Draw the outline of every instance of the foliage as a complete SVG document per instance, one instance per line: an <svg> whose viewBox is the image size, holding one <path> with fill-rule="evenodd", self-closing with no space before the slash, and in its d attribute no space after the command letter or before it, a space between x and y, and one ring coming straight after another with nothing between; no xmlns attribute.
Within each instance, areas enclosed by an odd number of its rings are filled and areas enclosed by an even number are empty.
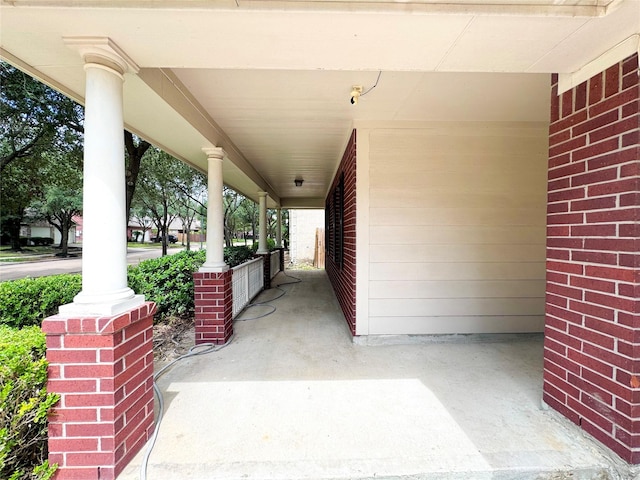
<svg viewBox="0 0 640 480"><path fill-rule="evenodd" d="M191 168L168 154L157 149L150 149L143 168L138 179L139 184L133 200L133 205L136 209L141 207L148 211L152 220L156 227L158 236L162 236L162 254L167 255L167 236L169 232L169 226L179 213L177 199L179 192L176 186L176 179L188 174Z"/></svg>
<svg viewBox="0 0 640 480"><path fill-rule="evenodd" d="M129 267L128 274L129 285L136 293L145 295L146 300L156 302L157 310L155 321L160 323L170 316L185 318L193 315L194 309L194 292L193 273L198 270L205 260L206 250L194 251L184 251L168 256L143 261L137 266ZM253 257L252 251L245 247L225 247L225 262L232 267L244 262Z"/></svg>
<svg viewBox="0 0 640 480"><path fill-rule="evenodd" d="M36 216L45 220L59 231L61 235L61 256L66 256L68 252L68 233L73 224L73 217L82 214L83 204L82 189L83 167L81 147L78 139L77 143L68 145L66 150L51 151L46 154L47 160L43 172L47 179L40 193L40 198L32 203L32 210L36 212Z"/></svg>
<svg viewBox="0 0 640 480"><path fill-rule="evenodd" d="M24 158L33 157L36 153L68 143L69 137L82 130L82 108L70 99L34 79L27 74L4 62L0 62L0 119L0 169L4 174L4 169L9 165Z"/></svg>
<svg viewBox="0 0 640 480"><path fill-rule="evenodd" d="M126 180L126 207L127 219L130 219L132 203L136 188L139 174L143 159L151 144L141 139L129 132L125 130L124 133Z"/></svg>
<svg viewBox="0 0 640 480"><path fill-rule="evenodd" d="M204 174L183 164L180 175L174 179L174 186L177 191L177 201L178 213L182 221L183 232L187 232L186 239L186 249L190 251L191 247L190 233L197 215L201 214L204 207L203 198L207 189L207 180Z"/></svg>
<svg viewBox="0 0 640 480"><path fill-rule="evenodd" d="M70 229L73 225L73 218L77 215L81 215L83 204L81 189L77 188L66 188L55 185L50 185L45 190L43 200L38 202L34 205L38 212L43 217L61 233L61 251L60 256L67 256L68 250L68 234Z"/></svg>
<svg viewBox="0 0 640 480"><path fill-rule="evenodd" d="M271 250L275 248L276 246L275 240L271 238L267 238L267 250L271 251ZM252 246L252 251L255 252L258 250L259 246L259 242L255 239L254 242Z"/></svg>
<svg viewBox="0 0 640 480"><path fill-rule="evenodd" d="M145 295L147 300L156 302L158 310L157 321L161 321L168 316L188 317L194 313L193 273L204 263L206 251L201 250L196 252L188 251L180 252L170 256L146 260L135 266L129 267L128 274L129 285L137 293ZM22 279L0 283L0 324L18 328L26 326L39 325L44 318L57 313L59 306L73 302L73 297L81 291L81 275L62 274L45 277ZM225 263L232 267L244 262L254 256L249 248L242 246L224 248Z"/></svg>
<svg viewBox="0 0 640 480"><path fill-rule="evenodd" d="M45 317L56 314L59 306L73 301L73 297L81 291L81 275L62 274L45 277L31 278L0 282L0 324L18 328L25 326L39 325Z"/></svg>
<svg viewBox="0 0 640 480"><path fill-rule="evenodd" d="M244 263L253 258L253 253L251 249L245 246L234 246L230 247L224 247L224 256L225 262L232 268L243 263Z"/></svg>
<svg viewBox="0 0 640 480"><path fill-rule="evenodd" d="M59 397L46 391L47 371L47 363L45 359L45 336L38 327L29 327L19 330L0 325L0 478L7 478L11 480L45 480L52 477L57 466L47 464L47 417Z"/></svg>
<svg viewBox="0 0 640 480"><path fill-rule="evenodd" d="M151 230L153 223L151 219L151 212L143 204L134 204L130 211L130 218L133 224L138 225L139 230L132 232L130 241L143 243L146 236L146 232Z"/></svg>
<svg viewBox="0 0 640 480"><path fill-rule="evenodd" d="M238 227L242 229L243 233L249 231L253 235L254 243L257 235L258 219L259 208L257 203L249 199L245 198L239 207L237 211L238 223Z"/></svg>
<svg viewBox="0 0 640 480"><path fill-rule="evenodd" d="M156 322L161 321L168 316L188 317L194 313L194 293L193 274L204 262L204 251L193 252L185 251L172 255L143 261L137 266L129 267L128 274L129 285L136 293L145 295L146 300L155 302L157 307Z"/></svg>
<svg viewBox="0 0 640 480"><path fill-rule="evenodd" d="M225 245L228 247L232 246L232 238L240 226L242 226L244 231L243 217L240 214L239 210L243 205L243 203L249 201L242 195L230 188L225 186L223 189L224 227L224 233Z"/></svg>
<svg viewBox="0 0 640 480"><path fill-rule="evenodd" d="M44 162L43 157L39 154L9 163L4 169L0 178L0 229L2 233L3 243L10 243L13 250L20 250L20 227L28 207L40 192L42 179L41 172Z"/></svg>
<svg viewBox="0 0 640 480"><path fill-rule="evenodd" d="M29 206L40 197L48 185L61 180L66 181L69 177L62 167L69 159L79 155L83 116L83 108L71 100L4 62L0 62L0 153L0 197L0 229L5 242L10 241L14 250L21 250L19 239L20 225Z"/></svg>

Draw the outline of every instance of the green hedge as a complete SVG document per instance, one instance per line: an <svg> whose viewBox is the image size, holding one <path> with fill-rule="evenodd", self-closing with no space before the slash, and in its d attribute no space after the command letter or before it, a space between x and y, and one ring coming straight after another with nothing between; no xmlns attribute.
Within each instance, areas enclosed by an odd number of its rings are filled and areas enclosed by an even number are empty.
<svg viewBox="0 0 640 480"><path fill-rule="evenodd" d="M128 276L129 286L137 293L145 295L147 300L155 302L157 307L155 321L160 322L168 317L175 316L183 318L192 316L195 310L193 275L205 261L205 250L185 251L172 255L144 261L137 266L129 268ZM246 246L226 247L224 253L225 262L232 267L245 262L254 255Z"/></svg>
<svg viewBox="0 0 640 480"><path fill-rule="evenodd" d="M232 268L245 262L253 258L253 254L252 250L248 247L244 246L235 246L231 247L224 247L224 254L225 262Z"/></svg>
<svg viewBox="0 0 640 480"><path fill-rule="evenodd" d="M137 293L145 295L146 299L157 303L156 321L162 321L168 316L187 317L192 315L194 310L193 275L205 261L205 250L198 251L185 251L159 258L142 261L139 265L128 267L128 285ZM0 282L0 324L18 328L31 325L40 325L43 319L56 313L59 306L73 301L73 297L81 291L81 274L71 275L65 274L36 278L30 278L12 281ZM249 248L242 246L237 246L224 249L225 262L232 267L245 262L254 256Z"/></svg>
<svg viewBox="0 0 640 480"><path fill-rule="evenodd" d="M47 415L59 397L46 391L47 371L47 363L45 359L45 336L38 327L26 327L20 330L0 325L0 478L12 480L40 480L49 479L55 471L56 465L49 466L47 459Z"/></svg>
<svg viewBox="0 0 640 480"><path fill-rule="evenodd" d="M267 249L270 251L276 248L276 244L275 240L271 238L267 238L266 241L267 245ZM255 241L252 246L251 248L253 252L257 251L259 247L259 242Z"/></svg>
<svg viewBox="0 0 640 480"><path fill-rule="evenodd" d="M11 480L45 480L51 478L56 468L47 463L47 414L58 399L56 395L46 393L47 365L45 358L45 336L38 327L43 318L56 313L59 306L72 301L74 296L81 290L81 275L56 275L47 277L0 282L0 478ZM186 251L172 255L144 261L128 270L129 285L138 293L146 295L147 299L156 302L158 309L156 319L161 321L168 316L186 317L194 313L193 274L205 262L205 251L192 252ZM231 267L243 263L253 256L249 248L241 246L225 248L225 260ZM25 327L20 330L11 327Z"/></svg>
<svg viewBox="0 0 640 480"><path fill-rule="evenodd" d="M45 277L33 278L28 278L0 283L0 324L18 328L31 325L40 325L43 319L56 313L59 306L73 301L74 296L81 291L81 274L64 274Z"/></svg>
<svg viewBox="0 0 640 480"><path fill-rule="evenodd" d="M157 312L155 318L156 322L161 320L168 316L186 317L192 315L194 310L193 272L197 271L204 261L204 251L184 251L176 254L143 261L137 266L128 268L128 284L136 293L145 295L146 300L156 302Z"/></svg>

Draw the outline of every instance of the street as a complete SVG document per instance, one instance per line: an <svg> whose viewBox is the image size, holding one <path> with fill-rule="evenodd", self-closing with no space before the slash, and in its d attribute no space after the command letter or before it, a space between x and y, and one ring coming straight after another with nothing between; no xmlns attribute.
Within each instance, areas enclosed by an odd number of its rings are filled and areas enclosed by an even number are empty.
<svg viewBox="0 0 640 480"><path fill-rule="evenodd" d="M82 266L82 262L81 258L68 258L43 261L12 263L0 263L0 281L13 280L28 277L36 277L67 273L77 273L81 272ZM127 263L130 265L138 264L140 261L161 256L161 249L135 248L128 248ZM169 254L176 253L182 249L169 249Z"/></svg>

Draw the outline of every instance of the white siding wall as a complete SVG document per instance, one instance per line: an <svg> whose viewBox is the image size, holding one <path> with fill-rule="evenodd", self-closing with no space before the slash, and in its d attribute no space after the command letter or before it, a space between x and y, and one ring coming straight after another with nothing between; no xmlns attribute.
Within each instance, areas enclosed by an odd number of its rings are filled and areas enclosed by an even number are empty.
<svg viewBox="0 0 640 480"><path fill-rule="evenodd" d="M368 158L358 158L358 169L365 168L369 176L368 215L358 216L368 220L367 238L358 240L368 251L367 288L358 292L368 291L368 334L417 334L522 332L541 331L544 323L546 192L548 134L546 123L435 123L415 128L374 128L363 130L357 141L366 143L359 151L368 152Z"/></svg>

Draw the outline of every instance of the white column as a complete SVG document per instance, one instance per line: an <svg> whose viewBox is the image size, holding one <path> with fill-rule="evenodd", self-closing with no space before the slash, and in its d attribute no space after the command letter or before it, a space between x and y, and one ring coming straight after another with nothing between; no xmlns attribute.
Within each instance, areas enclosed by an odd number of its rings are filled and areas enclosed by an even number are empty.
<svg viewBox="0 0 640 480"><path fill-rule="evenodd" d="M222 171L223 160L226 154L222 148L215 147L213 148L203 148L203 152L207 155L208 163L208 195L207 218L206 243L206 261L200 269L201 272L223 272L229 269L224 260L224 220L223 197L223 169Z"/></svg>
<svg viewBox="0 0 640 480"><path fill-rule="evenodd" d="M281 248L282 246L282 213L281 208L277 208L277 215L276 220L277 218L276 233L276 247Z"/></svg>
<svg viewBox="0 0 640 480"><path fill-rule="evenodd" d="M258 249L256 253L263 254L268 253L267 238L267 192L258 192L259 196L259 245Z"/></svg>
<svg viewBox="0 0 640 480"><path fill-rule="evenodd" d="M59 307L62 315L114 315L128 310L143 303L144 296L135 294L127 285L127 263L125 182L123 100L123 89L124 73L130 68L127 62L107 39L106 43L66 42L71 46L77 47L85 60L86 83L85 96L83 204L82 290L74 299L73 303ZM101 38L91 40L100 42Z"/></svg>

